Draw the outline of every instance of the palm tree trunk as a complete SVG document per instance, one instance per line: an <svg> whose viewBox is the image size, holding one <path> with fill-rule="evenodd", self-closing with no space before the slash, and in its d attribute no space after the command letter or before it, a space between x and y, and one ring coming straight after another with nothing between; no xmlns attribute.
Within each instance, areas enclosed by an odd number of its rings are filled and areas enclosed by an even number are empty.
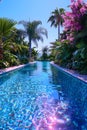
<svg viewBox="0 0 87 130"><path fill-rule="evenodd" d="M3 43L1 39L0 41L0 60L4 59L3 58Z"/></svg>
<svg viewBox="0 0 87 130"><path fill-rule="evenodd" d="M60 40L60 22L58 25L58 40Z"/></svg>
<svg viewBox="0 0 87 130"><path fill-rule="evenodd" d="M32 53L31 46L31 38L29 38L29 45L28 43L29 47L29 61L31 61L31 51Z"/></svg>

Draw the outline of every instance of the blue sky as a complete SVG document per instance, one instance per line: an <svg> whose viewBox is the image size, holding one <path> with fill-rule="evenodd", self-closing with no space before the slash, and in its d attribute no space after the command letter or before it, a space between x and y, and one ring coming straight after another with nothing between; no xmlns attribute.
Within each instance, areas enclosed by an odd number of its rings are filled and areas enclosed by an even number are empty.
<svg viewBox="0 0 87 130"><path fill-rule="evenodd" d="M50 28L50 23L47 23L48 18L51 16L51 12L55 10L57 8L63 8L67 10L68 8L66 7L70 4L70 0L2 0L0 3L0 17L5 17L13 19L17 21L24 20L28 21L29 19L30 21L37 20L41 20L42 22L42 27L46 28L48 32L48 38L47 40L44 36L44 41L43 43L39 42L38 44L39 48L38 46L39 51L42 47L46 46L49 46L50 45L49 43L56 40L54 39L57 39L57 28L51 27Z"/></svg>

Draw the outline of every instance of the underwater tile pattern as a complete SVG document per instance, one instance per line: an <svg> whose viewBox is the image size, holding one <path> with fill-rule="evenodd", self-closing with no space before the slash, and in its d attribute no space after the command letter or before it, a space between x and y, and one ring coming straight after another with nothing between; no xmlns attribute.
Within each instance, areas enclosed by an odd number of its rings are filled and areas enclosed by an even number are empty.
<svg viewBox="0 0 87 130"><path fill-rule="evenodd" d="M77 130L81 129L82 130L86 130L87 128L87 83L69 74L60 68L58 67L54 67L53 63L51 67L52 71L53 69L52 73L54 78L55 76L53 75L56 75L55 81L56 85L57 83L61 84L62 88L62 91L65 96L68 100L70 104L70 106L72 109L72 116L71 116L73 121L76 126L75 130L76 129Z"/></svg>
<svg viewBox="0 0 87 130"><path fill-rule="evenodd" d="M73 127L71 123L70 114L72 113L68 112L69 107L68 105L68 101L63 98L63 96L60 97L58 92L58 88L60 88L60 86L59 84L55 84L53 83L52 74L50 67L50 63L48 62L38 62L35 64L29 65L20 69L14 70L16 71L11 71L2 75L0 75L0 130L69 130L69 129L73 130Z"/></svg>
<svg viewBox="0 0 87 130"><path fill-rule="evenodd" d="M61 71L52 66L51 66L49 62L37 62L37 63L30 65L28 65L25 67L0 75L0 130L86 130L87 127L86 116L87 115L86 110L87 105L86 98L86 86L83 82L79 82L68 75L67 75Z"/></svg>

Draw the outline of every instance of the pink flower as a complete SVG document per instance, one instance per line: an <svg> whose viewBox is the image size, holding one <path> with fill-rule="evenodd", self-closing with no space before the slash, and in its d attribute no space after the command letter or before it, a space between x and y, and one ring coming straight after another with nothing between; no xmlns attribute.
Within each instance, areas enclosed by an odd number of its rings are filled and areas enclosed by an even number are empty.
<svg viewBox="0 0 87 130"><path fill-rule="evenodd" d="M87 8L84 7L84 5L81 9L80 7L80 11L82 15L86 13L84 12L87 12Z"/></svg>
<svg viewBox="0 0 87 130"><path fill-rule="evenodd" d="M64 25L64 30L66 31L66 35L67 39L68 40L73 43L74 37L73 33L74 34L78 33L77 32L82 30L83 28L83 26L81 22L80 22L84 16L84 15L87 11L87 3L84 3L83 0L71 0L71 5L69 6L71 9L71 11L67 12L63 15L62 16L63 20L64 19L63 27Z"/></svg>
<svg viewBox="0 0 87 130"><path fill-rule="evenodd" d="M74 37L70 37L69 41L70 39L71 43L74 39Z"/></svg>
<svg viewBox="0 0 87 130"><path fill-rule="evenodd" d="M78 3L83 3L83 0L77 0Z"/></svg>
<svg viewBox="0 0 87 130"><path fill-rule="evenodd" d="M62 39L61 42L64 42L65 40L66 39Z"/></svg>
<svg viewBox="0 0 87 130"><path fill-rule="evenodd" d="M74 4L76 9L77 8L79 7L79 4L77 0Z"/></svg>

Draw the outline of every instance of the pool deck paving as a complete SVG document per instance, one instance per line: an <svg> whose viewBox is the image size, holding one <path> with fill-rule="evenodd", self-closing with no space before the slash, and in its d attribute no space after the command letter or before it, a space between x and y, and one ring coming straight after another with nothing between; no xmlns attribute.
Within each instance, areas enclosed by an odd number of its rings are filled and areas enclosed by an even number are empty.
<svg viewBox="0 0 87 130"><path fill-rule="evenodd" d="M34 64L36 62L29 62L29 63L17 66L15 66L3 69L0 69L0 74L2 74L13 70L18 69L22 67L26 66L30 64Z"/></svg>
<svg viewBox="0 0 87 130"><path fill-rule="evenodd" d="M24 66L25 65L18 65L20 66L16 66L3 69L0 69L0 74L2 74L6 72L7 72L20 68Z"/></svg>

